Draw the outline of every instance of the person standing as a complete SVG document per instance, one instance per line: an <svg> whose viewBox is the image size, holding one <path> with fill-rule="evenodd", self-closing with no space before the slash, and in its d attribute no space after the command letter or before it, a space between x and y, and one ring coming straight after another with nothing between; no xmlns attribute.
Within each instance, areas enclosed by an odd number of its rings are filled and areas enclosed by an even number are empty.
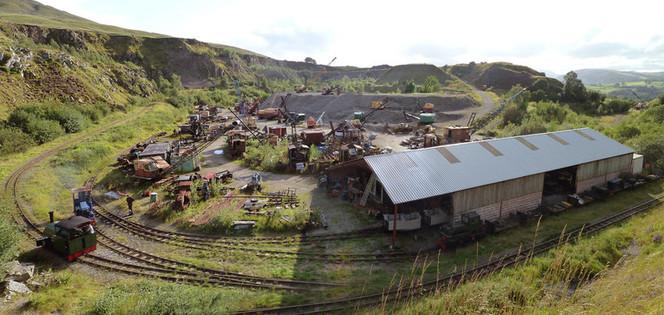
<svg viewBox="0 0 664 315"><path fill-rule="evenodd" d="M130 195L129 196L128 194L126 199L128 210L129 208L128 216L130 216L134 214L133 211L133 203L135 199Z"/></svg>

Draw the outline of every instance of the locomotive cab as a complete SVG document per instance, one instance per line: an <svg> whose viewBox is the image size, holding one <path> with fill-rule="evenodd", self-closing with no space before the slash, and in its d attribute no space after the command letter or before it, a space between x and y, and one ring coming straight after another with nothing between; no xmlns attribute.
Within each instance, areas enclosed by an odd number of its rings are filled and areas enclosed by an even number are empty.
<svg viewBox="0 0 664 315"><path fill-rule="evenodd" d="M54 251L64 257L70 262L74 261L77 258L96 249L96 235L91 220L85 217L79 216L73 216L68 219L49 223L46 227L43 233L44 236L36 241L37 246L42 246Z"/></svg>
<svg viewBox="0 0 664 315"><path fill-rule="evenodd" d="M96 220L95 218L92 199L91 188L86 187L74 190L72 194L73 198L74 216L81 216L87 218L91 220L92 224L96 224Z"/></svg>

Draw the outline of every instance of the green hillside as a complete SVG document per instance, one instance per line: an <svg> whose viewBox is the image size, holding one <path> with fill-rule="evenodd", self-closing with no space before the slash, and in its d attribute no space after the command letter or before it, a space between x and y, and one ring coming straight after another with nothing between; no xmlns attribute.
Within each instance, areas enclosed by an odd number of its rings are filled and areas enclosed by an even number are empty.
<svg viewBox="0 0 664 315"><path fill-rule="evenodd" d="M580 79L586 84L591 85L611 85L619 83L646 81L664 81L664 72L646 72L624 71L601 69L581 69L575 71Z"/></svg>
<svg viewBox="0 0 664 315"><path fill-rule="evenodd" d="M538 89L544 89L547 94L554 94L559 93L562 88L562 83L555 79L546 77L545 74L534 70L528 67L504 62L485 63L487 62L477 63L472 62L467 64L458 64L442 68L465 81L481 89L491 89L500 92L508 91L512 86L518 84L525 87L538 86Z"/></svg>
<svg viewBox="0 0 664 315"><path fill-rule="evenodd" d="M101 24L71 14L40 3L32 0L0 0L0 20L12 23L36 25L51 28L60 28L98 32L114 34L156 37L163 37L164 35L140 31L126 29L114 26Z"/></svg>

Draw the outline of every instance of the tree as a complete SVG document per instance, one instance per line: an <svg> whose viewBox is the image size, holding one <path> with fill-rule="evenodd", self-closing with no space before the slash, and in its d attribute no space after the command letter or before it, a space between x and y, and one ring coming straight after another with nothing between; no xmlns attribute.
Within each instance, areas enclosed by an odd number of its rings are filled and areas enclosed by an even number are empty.
<svg viewBox="0 0 664 315"><path fill-rule="evenodd" d="M407 81L405 86L404 93L408 94L417 92L416 91L417 87L414 81L410 80L411 81Z"/></svg>
<svg viewBox="0 0 664 315"><path fill-rule="evenodd" d="M312 64L316 65L317 64L316 60L310 57L306 57L304 61L306 62L304 63Z"/></svg>
<svg viewBox="0 0 664 315"><path fill-rule="evenodd" d="M441 85L439 81L435 76L431 75L426 78L424 82L423 91L421 92L428 93L433 93L439 91L441 87Z"/></svg>
<svg viewBox="0 0 664 315"><path fill-rule="evenodd" d="M578 77L574 71L569 71L564 77L563 93L562 96L563 101L578 103L584 102L587 100L588 94L586 89L582 81Z"/></svg>
<svg viewBox="0 0 664 315"><path fill-rule="evenodd" d="M660 174L664 171L664 139L658 136L651 136L643 139L637 143L638 151L642 153L645 157L645 161L651 165L652 169L655 173Z"/></svg>

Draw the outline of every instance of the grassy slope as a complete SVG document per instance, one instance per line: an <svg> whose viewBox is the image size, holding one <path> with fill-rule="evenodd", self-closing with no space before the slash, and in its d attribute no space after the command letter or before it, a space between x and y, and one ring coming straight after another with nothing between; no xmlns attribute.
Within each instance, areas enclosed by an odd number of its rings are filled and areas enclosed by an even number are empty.
<svg viewBox="0 0 664 315"><path fill-rule="evenodd" d="M101 24L61 11L49 6L43 5L38 2L30 0L0 0L0 19L11 23L35 25L53 28L62 28L78 30L95 31L113 34L142 36L147 37L163 37L163 35L140 31L124 29L119 27Z"/></svg>
<svg viewBox="0 0 664 315"><path fill-rule="evenodd" d="M37 279L46 284L45 288L30 296L27 309L39 313L76 313L91 312L99 314L144 313L162 313L166 310L178 309L183 310L185 304L188 311L199 314L226 313L229 307L238 308L253 306L252 302L271 297L268 293L259 295L253 291L218 288L205 288L132 278L112 283L74 271L64 270L55 272L52 278ZM152 103L147 113L141 115L141 126L128 119L126 124L99 134L84 143L55 156L36 169L21 187L21 194L33 208L39 221L46 220L46 210L55 206L59 217L69 214L70 202L69 189L81 183L93 173L103 177L104 172L96 172L113 161L115 152L160 130L171 128L174 123L185 117L186 112L163 103ZM4 179L13 170L26 160L48 149L69 141L75 135L68 135L45 145L33 148L22 154L11 155L0 162L0 179ZM133 117L143 109L135 108L126 114L116 113L104 119L97 125L84 132L94 134L107 123L118 119ZM31 252L21 260L37 260L39 270L49 269L49 260L35 256L36 252ZM4 202L10 199L4 195L0 207L3 217L14 208ZM26 250L32 248L32 242L23 238L21 247ZM19 310L11 309L0 309L9 313ZM196 299L196 307L188 303Z"/></svg>
<svg viewBox="0 0 664 315"><path fill-rule="evenodd" d="M663 305L661 297L664 293L664 274L659 266L664 262L664 246L655 239L664 235L664 206L659 206L648 213L633 219L623 226L608 230L572 245L568 245L516 267L505 269L485 279L463 285L451 291L444 291L420 301L410 300L396 309L397 314L444 314L507 313L563 313L576 314L585 312L622 314L634 312L661 313Z"/></svg>
<svg viewBox="0 0 664 315"><path fill-rule="evenodd" d="M51 28L67 29L87 31L119 35L156 38L170 37L169 36L156 33L127 29L115 26L102 24L44 5L32 0L0 0L0 20L11 23L34 25ZM248 50L231 46L219 44L207 44L212 47L228 49L242 55L260 55Z"/></svg>
<svg viewBox="0 0 664 315"><path fill-rule="evenodd" d="M612 313L617 314L637 313L660 314L664 312L664 271L661 267L664 263L664 250L660 248L649 253L627 258L623 261L607 271L593 283L577 291L574 296L568 299L564 299L546 308L545 311L553 313L577 314L587 312L606 314Z"/></svg>

